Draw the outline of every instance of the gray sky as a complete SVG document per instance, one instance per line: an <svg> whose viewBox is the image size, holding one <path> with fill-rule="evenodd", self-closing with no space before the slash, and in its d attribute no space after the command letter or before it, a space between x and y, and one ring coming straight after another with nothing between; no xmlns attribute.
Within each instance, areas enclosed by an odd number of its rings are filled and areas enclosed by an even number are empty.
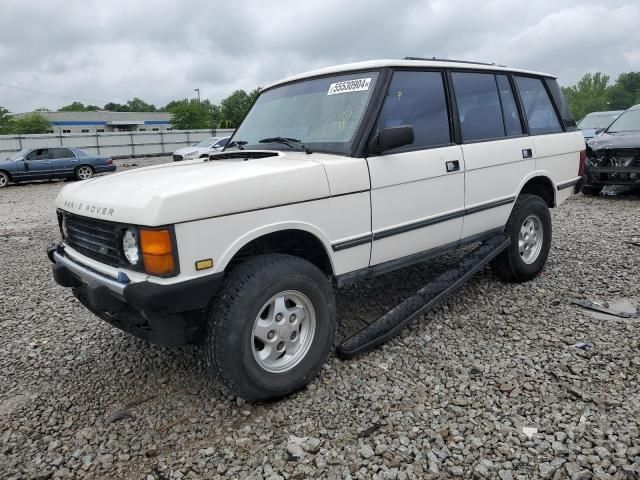
<svg viewBox="0 0 640 480"><path fill-rule="evenodd" d="M487 61L557 74L562 85L573 84L585 72L603 71L614 79L621 72L640 69L640 1L636 0L482 0L320 0L218 1L196 0L112 1L2 0L0 20L0 83L60 94L100 106L109 101L123 102L136 96L160 106L173 99L195 96L193 88L200 88L202 97L217 102L238 88L250 89L302 71L351 61L409 56L429 56ZM74 100L17 90L0 85L0 105L16 113L44 106L54 110Z"/></svg>

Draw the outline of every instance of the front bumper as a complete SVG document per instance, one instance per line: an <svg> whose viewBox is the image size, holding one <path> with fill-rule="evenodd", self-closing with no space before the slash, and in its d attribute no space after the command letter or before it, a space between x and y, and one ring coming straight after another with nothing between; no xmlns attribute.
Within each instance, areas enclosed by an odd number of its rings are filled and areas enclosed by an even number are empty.
<svg viewBox="0 0 640 480"><path fill-rule="evenodd" d="M585 166L585 173L587 177L587 185L640 185L640 167L605 167L603 168L590 165Z"/></svg>
<svg viewBox="0 0 640 480"><path fill-rule="evenodd" d="M83 305L99 317L111 324L131 334L149 342L160 345L180 345L192 343L199 343L204 339L205 313L206 307L217 291L222 283L224 272L168 285L144 281L132 283L124 273L117 278L106 276L79 263L67 255L63 244L54 244L47 249L47 255L53 263L53 278L59 285L70 288Z"/></svg>

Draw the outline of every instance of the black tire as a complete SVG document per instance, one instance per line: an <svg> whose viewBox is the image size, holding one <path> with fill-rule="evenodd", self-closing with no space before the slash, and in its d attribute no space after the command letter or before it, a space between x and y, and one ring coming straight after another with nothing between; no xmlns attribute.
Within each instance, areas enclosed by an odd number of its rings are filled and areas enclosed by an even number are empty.
<svg viewBox="0 0 640 480"><path fill-rule="evenodd" d="M492 262L494 273L500 278L506 281L517 282L524 282L533 279L544 268L550 249L552 237L552 225L549 209L545 201L537 195L524 194L519 196L505 227L505 232L512 240L510 246ZM520 255L518 240L521 228L530 215L535 215L539 220L542 226L543 236L541 248L535 260L527 264Z"/></svg>
<svg viewBox="0 0 640 480"><path fill-rule="evenodd" d="M332 347L336 330L335 301L331 285L326 275L310 262L297 257L280 254L254 256L230 272L221 290L207 310L207 332L204 346L208 371L216 379L236 395L248 401L265 401L285 396L305 386L317 373L327 359ZM254 341L253 331L254 323L265 303L275 295L288 290L294 290L305 295L312 305L315 312L315 330L307 352L300 358L299 362L283 373L272 373L261 367L254 356Z"/></svg>
<svg viewBox="0 0 640 480"><path fill-rule="evenodd" d="M603 190L603 186L598 186L586 185L582 187L581 191L584 195L589 196L594 196L599 195L602 190Z"/></svg>
<svg viewBox="0 0 640 480"><path fill-rule="evenodd" d="M0 188L4 188L7 187L10 181L10 178L8 174L2 171L0 171Z"/></svg>
<svg viewBox="0 0 640 480"><path fill-rule="evenodd" d="M83 180L87 180L93 177L95 170L89 165L80 165L75 169L74 174L74 178L79 181Z"/></svg>

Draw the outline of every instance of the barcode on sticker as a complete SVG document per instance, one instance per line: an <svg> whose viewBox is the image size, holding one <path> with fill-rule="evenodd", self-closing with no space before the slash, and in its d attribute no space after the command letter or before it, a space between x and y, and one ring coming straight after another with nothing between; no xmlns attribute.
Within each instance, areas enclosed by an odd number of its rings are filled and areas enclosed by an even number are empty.
<svg viewBox="0 0 640 480"><path fill-rule="evenodd" d="M340 82L332 83L329 88L327 95L331 95L361 91L367 91L371 82L371 78L361 78Z"/></svg>

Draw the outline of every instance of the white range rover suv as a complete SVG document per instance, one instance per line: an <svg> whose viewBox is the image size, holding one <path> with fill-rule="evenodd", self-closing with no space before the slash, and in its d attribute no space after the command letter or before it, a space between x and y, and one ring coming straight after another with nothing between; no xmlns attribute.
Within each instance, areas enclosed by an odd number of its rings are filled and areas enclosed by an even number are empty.
<svg viewBox="0 0 640 480"><path fill-rule="evenodd" d="M164 345L202 343L211 375L244 399L259 400L285 396L308 383L326 360L334 342L336 315L333 287L361 280L500 234L509 236L511 243L492 263L499 278L525 282L538 274L545 264L551 243L550 208L562 204L582 182L585 145L553 75L478 63L407 58L363 62L326 68L292 77L264 88L223 152L205 158L137 169L66 186L56 200L62 240L48 249L56 282L71 289L81 303L103 320L147 341Z"/></svg>

